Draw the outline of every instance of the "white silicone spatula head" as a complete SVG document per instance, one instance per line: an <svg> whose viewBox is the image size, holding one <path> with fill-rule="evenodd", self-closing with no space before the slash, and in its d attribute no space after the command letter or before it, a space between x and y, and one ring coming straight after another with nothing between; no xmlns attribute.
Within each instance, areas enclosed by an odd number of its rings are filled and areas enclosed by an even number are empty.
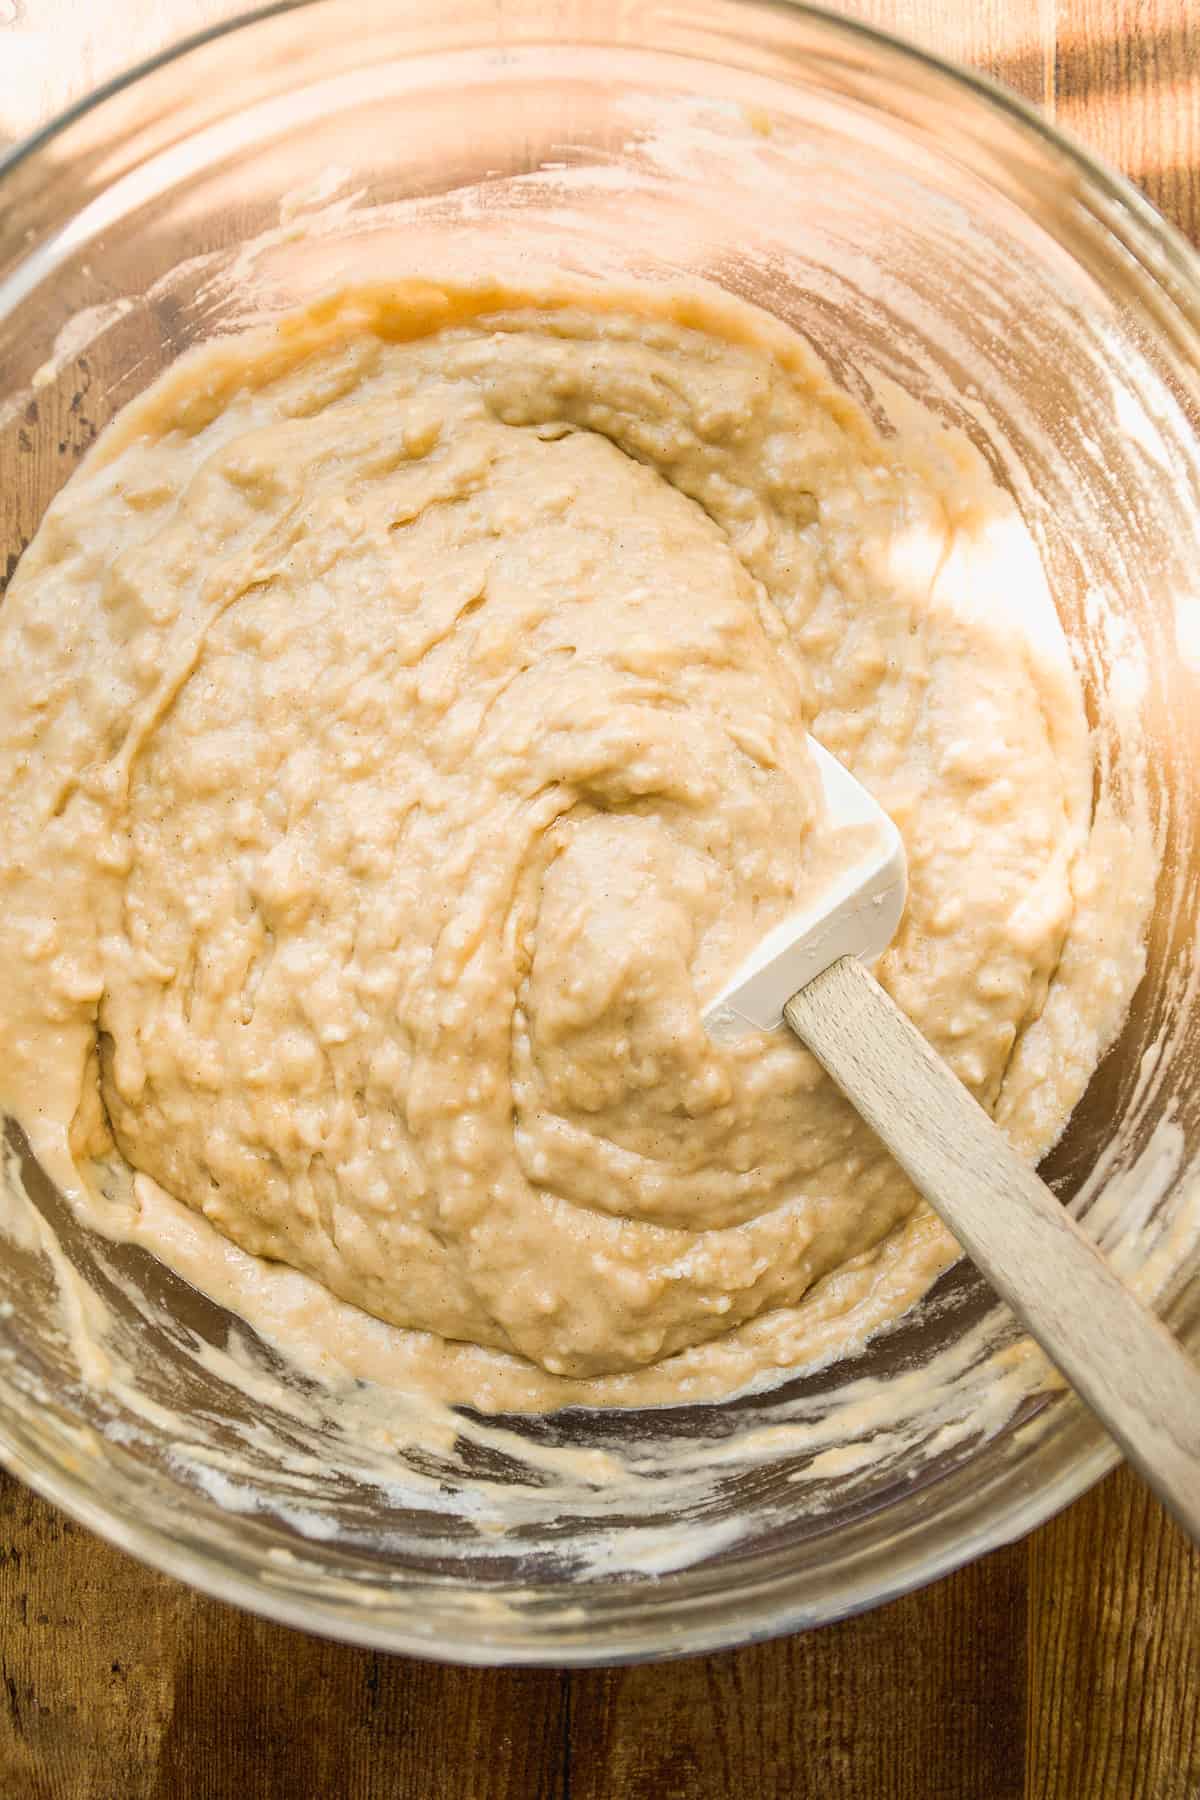
<svg viewBox="0 0 1200 1800"><path fill-rule="evenodd" d="M830 823L836 827L866 828L867 846L861 857L809 903L771 931L741 965L705 1012L705 1025L714 1038L738 1034L750 1027L773 1030L783 1024L783 1007L793 994L842 957L854 956L871 963L881 955L894 935L903 912L908 887L904 844L894 823L869 793L838 760L810 736L808 744L821 778Z"/></svg>

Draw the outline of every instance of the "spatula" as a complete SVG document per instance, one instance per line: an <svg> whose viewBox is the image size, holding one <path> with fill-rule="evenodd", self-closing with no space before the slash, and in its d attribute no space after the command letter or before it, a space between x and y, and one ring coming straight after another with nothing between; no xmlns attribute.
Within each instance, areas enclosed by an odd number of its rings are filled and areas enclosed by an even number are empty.
<svg viewBox="0 0 1200 1800"><path fill-rule="evenodd" d="M836 759L810 738L833 822L876 827L870 851L819 900L767 935L709 1007L704 1021L713 1036L787 1025L814 1054L971 1257L1192 1538L1200 1542L1200 1371L1160 1321L1126 1288L1094 1244L874 978L867 965L884 951L903 915L907 866L900 833L875 801Z"/></svg>

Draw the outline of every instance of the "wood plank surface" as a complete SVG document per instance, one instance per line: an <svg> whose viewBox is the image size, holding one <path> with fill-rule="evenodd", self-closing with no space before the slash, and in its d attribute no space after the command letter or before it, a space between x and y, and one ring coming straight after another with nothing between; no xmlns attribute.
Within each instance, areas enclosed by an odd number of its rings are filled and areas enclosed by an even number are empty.
<svg viewBox="0 0 1200 1800"><path fill-rule="evenodd" d="M0 1477L0 1800L442 1800L1012 1800L1200 1800L1200 1558L1126 1470L1039 1532L919 1594L856 1620L782 1642L668 1666L574 1673L459 1671L336 1646L251 1619L147 1570L75 1526L8 1477ZM1200 0L865 0L850 10L1007 81L1132 175L1193 238L1200 238ZM18 134L84 86L233 5L217 0L0 0L0 139Z"/></svg>

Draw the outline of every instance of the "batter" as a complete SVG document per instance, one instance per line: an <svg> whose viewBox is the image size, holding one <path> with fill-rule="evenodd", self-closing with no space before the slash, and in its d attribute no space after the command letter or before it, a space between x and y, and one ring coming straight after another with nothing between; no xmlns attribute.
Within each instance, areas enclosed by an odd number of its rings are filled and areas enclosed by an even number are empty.
<svg viewBox="0 0 1200 1800"><path fill-rule="evenodd" d="M423 1339L425 1379L480 1347L491 1404L626 1403L724 1391L795 1357L807 1313L828 1329L875 1292L874 1324L909 1305L956 1251L870 1133L787 1032L712 1043L700 1013L742 955L844 856L805 744L810 729L873 791L904 833L911 881L906 921L877 973L893 996L1031 1158L1051 1145L1117 1025L1141 969L1142 886L1118 919L1090 831L1092 761L1081 697L1031 544L967 439L910 416L882 432L783 329L743 309L644 293L528 295L416 285L342 295L280 325L195 351L120 415L52 505L0 611L0 1095L58 1181L82 1206L113 1165L139 1172L135 1193L192 1209L241 1251L311 1276L328 1296Z"/></svg>

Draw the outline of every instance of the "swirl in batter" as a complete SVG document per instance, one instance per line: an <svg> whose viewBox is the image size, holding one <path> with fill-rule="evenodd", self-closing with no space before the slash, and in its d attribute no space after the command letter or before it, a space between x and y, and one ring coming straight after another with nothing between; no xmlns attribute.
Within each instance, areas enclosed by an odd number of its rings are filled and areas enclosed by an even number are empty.
<svg viewBox="0 0 1200 1800"><path fill-rule="evenodd" d="M1021 521L965 439L937 428L886 435L827 380L794 339L741 311L648 296L532 296L413 287L343 296L277 327L194 352L120 416L52 506L0 613L0 947L6 1099L65 1184L115 1153L250 1254L292 1266L378 1320L502 1354L514 1403L673 1397L717 1343L750 1345L729 1380L774 1364L815 1288L886 1267L897 1307L919 1292L954 1249L856 1115L787 1033L711 1043L700 1012L735 962L839 857L804 740L810 729L868 785L903 830L911 863L908 913L879 978L1027 1154L1052 1143L1112 1030L1139 969L1137 918L1082 983L1059 972L1072 933L1089 934L1091 760L1081 698Z"/></svg>

